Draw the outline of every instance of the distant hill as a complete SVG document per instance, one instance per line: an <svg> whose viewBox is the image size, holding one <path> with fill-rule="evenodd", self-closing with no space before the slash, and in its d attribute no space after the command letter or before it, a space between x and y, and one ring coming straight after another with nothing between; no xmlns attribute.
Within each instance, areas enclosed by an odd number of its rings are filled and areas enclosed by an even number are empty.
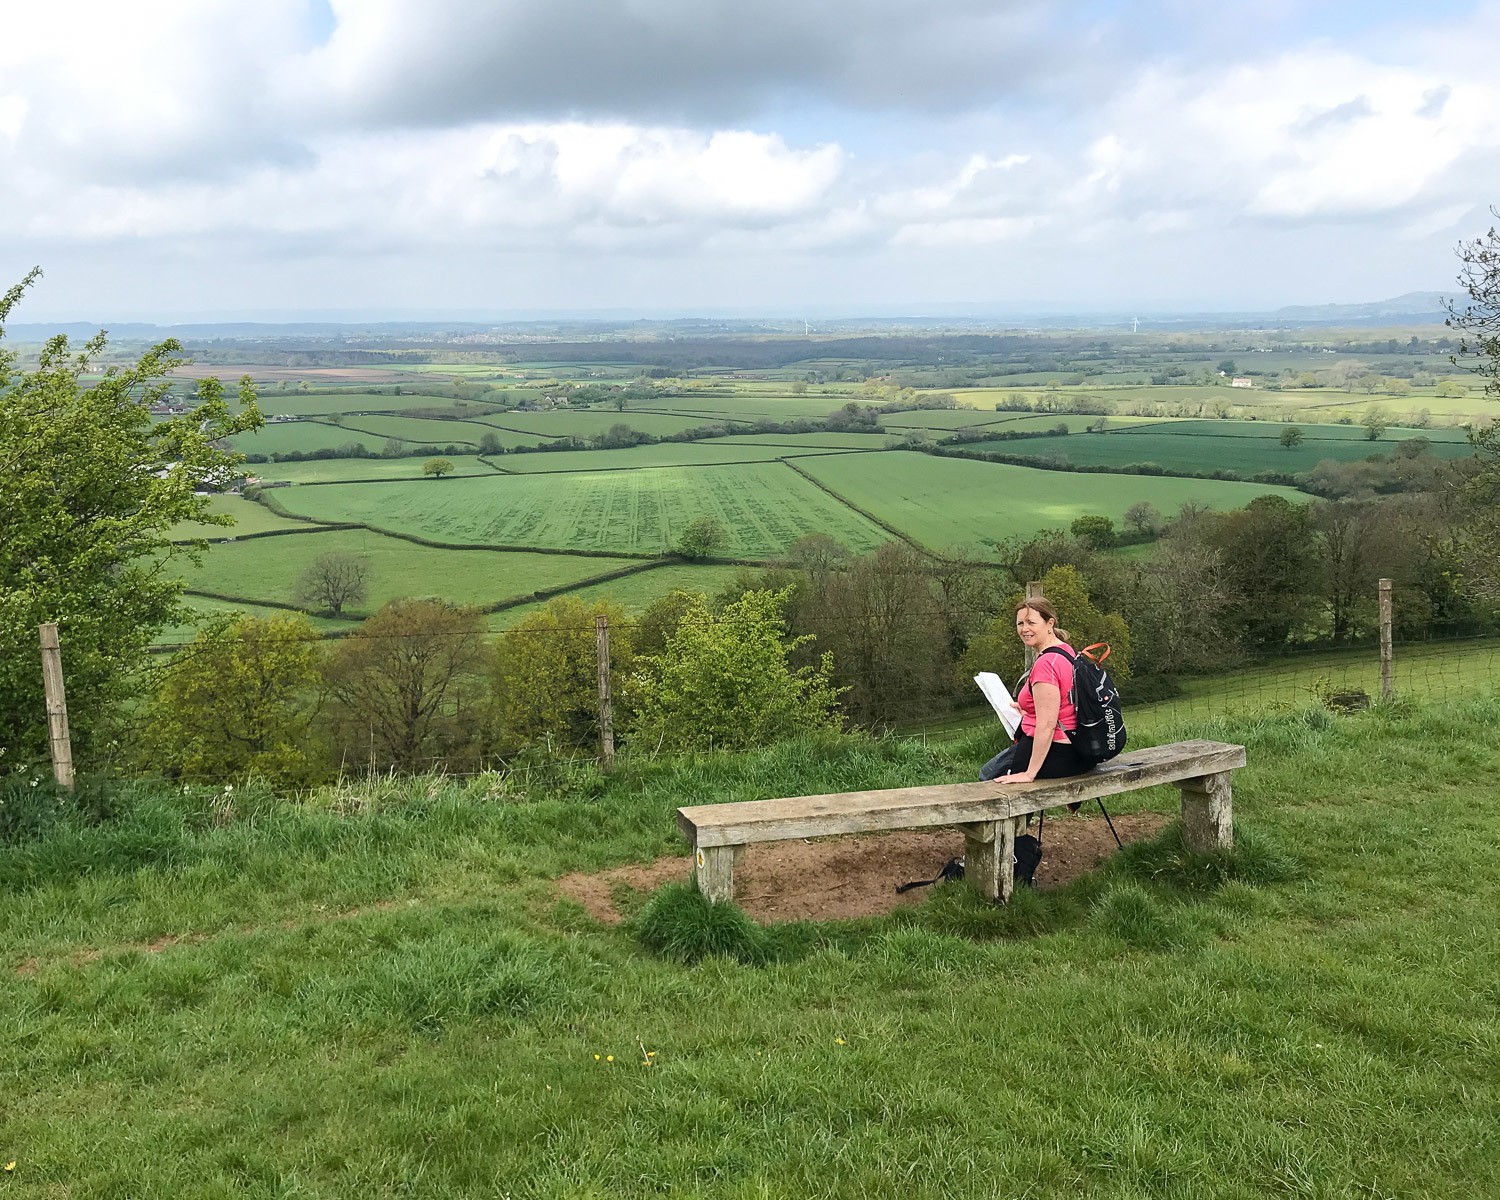
<svg viewBox="0 0 1500 1200"><path fill-rule="evenodd" d="M1414 323L1440 322L1446 315L1443 301L1458 299L1450 294L1432 291L1420 291L1406 293L1387 300L1355 304L1298 305L1281 307L1272 314L1277 321L1319 324L1372 321Z"/></svg>

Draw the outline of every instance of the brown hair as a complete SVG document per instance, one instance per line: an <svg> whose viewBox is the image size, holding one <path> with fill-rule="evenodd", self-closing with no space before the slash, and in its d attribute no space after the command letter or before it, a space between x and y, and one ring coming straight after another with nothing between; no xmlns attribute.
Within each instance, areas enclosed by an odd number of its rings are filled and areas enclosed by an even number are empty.
<svg viewBox="0 0 1500 1200"><path fill-rule="evenodd" d="M1031 609L1040 615L1044 621L1051 621L1055 623L1053 633L1060 641L1067 642L1071 639L1069 633L1055 624L1058 619L1057 611L1051 603L1043 597L1034 597L1021 600L1016 605L1015 610L1017 614L1026 609Z"/></svg>
<svg viewBox="0 0 1500 1200"><path fill-rule="evenodd" d="M1051 621L1055 622L1058 618L1058 614L1049 601L1042 597L1034 597L1021 600L1016 605L1014 612L1018 613L1025 609L1031 609L1038 613L1045 621Z"/></svg>

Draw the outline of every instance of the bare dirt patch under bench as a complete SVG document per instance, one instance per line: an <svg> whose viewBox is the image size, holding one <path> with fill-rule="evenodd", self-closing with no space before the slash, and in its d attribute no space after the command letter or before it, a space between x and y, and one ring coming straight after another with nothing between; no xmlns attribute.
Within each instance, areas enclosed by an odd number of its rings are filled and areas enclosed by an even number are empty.
<svg viewBox="0 0 1500 1200"><path fill-rule="evenodd" d="M936 876L946 861L963 853L963 836L956 829L931 832L902 832L751 845L735 872L736 900L749 915L764 923L855 918L887 913L899 907L920 902L926 893L922 888L898 896L896 884ZM1100 816L1053 817L1044 824L1044 858L1036 876L1040 888L1057 887L1096 867L1117 848L1105 822ZM648 893L665 884L690 877L690 858L685 855L593 874L571 874L556 881L561 892L581 903L593 918L612 924L623 919L613 900L621 888ZM1114 825L1125 843L1153 837L1171 818L1155 812L1114 816Z"/></svg>

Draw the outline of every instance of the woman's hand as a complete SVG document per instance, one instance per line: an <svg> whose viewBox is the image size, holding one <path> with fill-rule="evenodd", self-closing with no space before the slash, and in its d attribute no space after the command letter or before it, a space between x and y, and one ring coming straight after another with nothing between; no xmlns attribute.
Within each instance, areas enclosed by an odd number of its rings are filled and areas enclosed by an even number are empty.
<svg viewBox="0 0 1500 1200"><path fill-rule="evenodd" d="M1000 777L995 781L1004 784L1014 784L1027 783L1035 781L1035 774L1032 770L1027 772L1007 775Z"/></svg>

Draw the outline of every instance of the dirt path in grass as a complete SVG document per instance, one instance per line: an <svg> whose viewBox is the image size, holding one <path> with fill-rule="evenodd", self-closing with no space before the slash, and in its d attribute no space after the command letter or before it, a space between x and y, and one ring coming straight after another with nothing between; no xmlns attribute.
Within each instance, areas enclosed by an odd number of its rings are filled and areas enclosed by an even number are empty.
<svg viewBox="0 0 1500 1200"><path fill-rule="evenodd" d="M906 832L775 843L749 847L736 873L736 900L747 913L763 923L854 918L881 914L923 900L925 888L897 895L896 884L936 876L946 861L963 853L963 835L953 829L934 832ZM1044 830L1044 856L1036 878L1040 888L1057 887L1096 867L1117 848L1104 820L1096 816L1049 817ZM595 919L614 924L623 919L613 900L622 888L645 893L690 875L689 857L662 858L647 866L626 866L595 874L573 874L559 878L557 886L566 895L580 902ZM1160 813L1114 816L1114 825L1125 843L1154 836L1170 819Z"/></svg>

